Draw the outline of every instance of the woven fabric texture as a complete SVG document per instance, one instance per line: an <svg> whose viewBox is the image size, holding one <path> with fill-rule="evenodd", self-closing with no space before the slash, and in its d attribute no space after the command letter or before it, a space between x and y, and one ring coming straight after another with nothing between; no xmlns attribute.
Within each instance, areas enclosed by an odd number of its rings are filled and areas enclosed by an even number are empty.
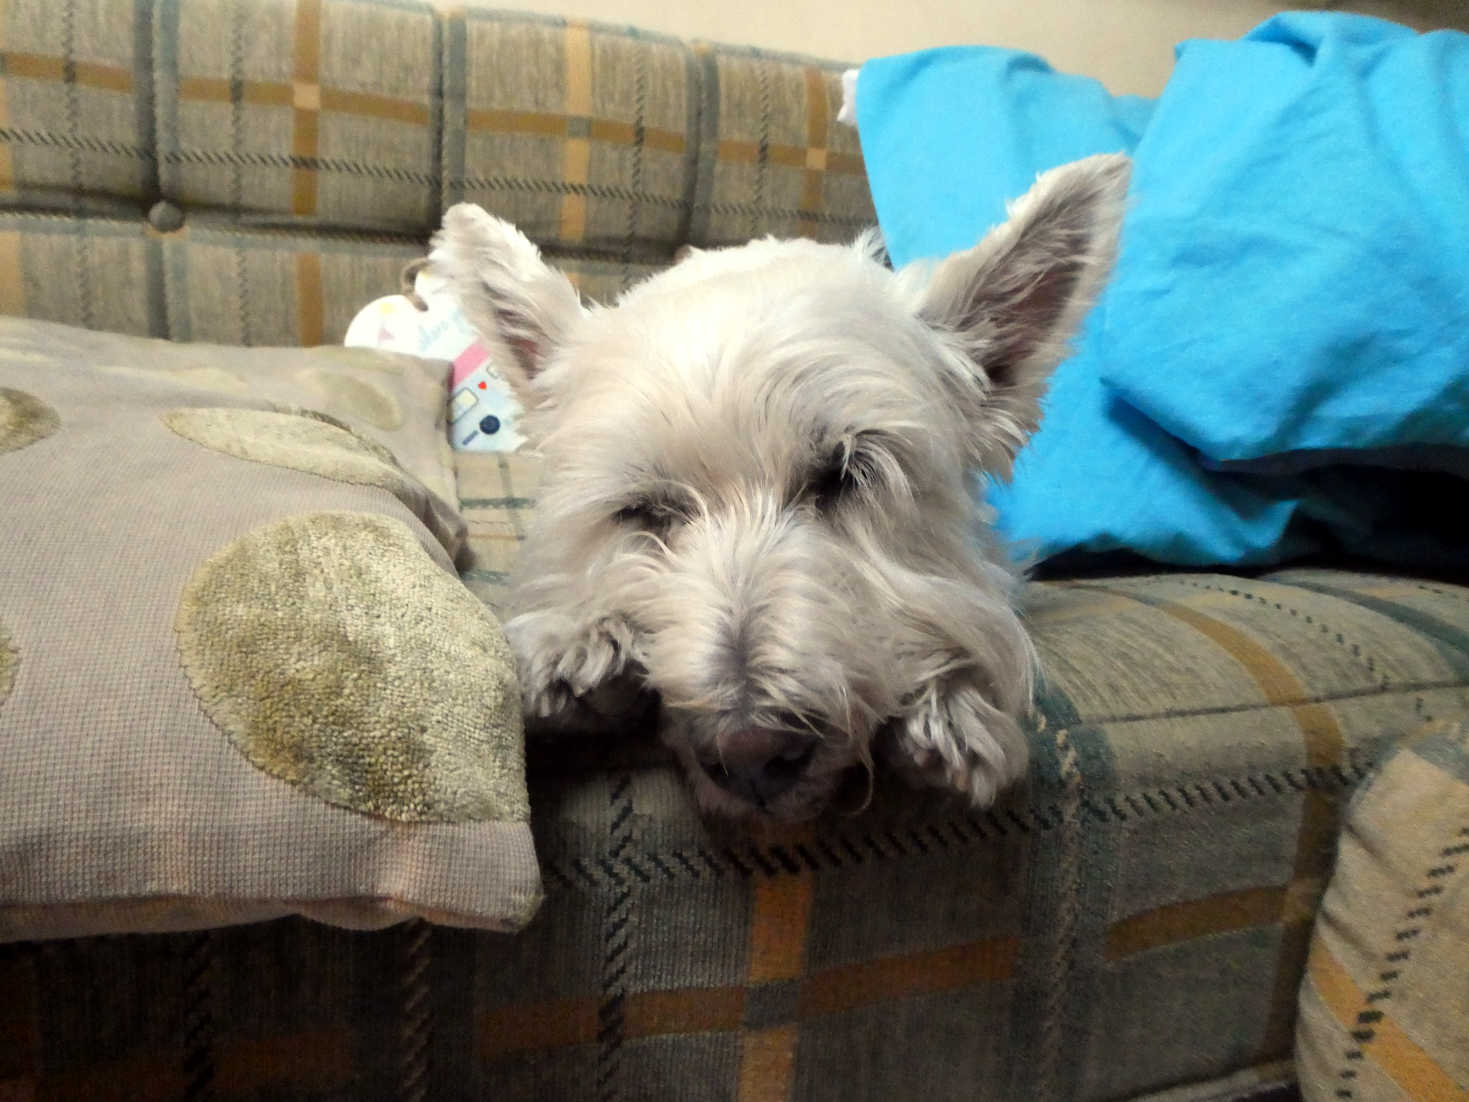
<svg viewBox="0 0 1469 1102"><path fill-rule="evenodd" d="M1469 1099L1469 895L1469 729L1461 722L1435 724L1404 744L1369 778L1349 807L1336 866L1317 921L1301 996L1298 1032L1302 1094L1310 1101Z"/></svg>
<svg viewBox="0 0 1469 1102"><path fill-rule="evenodd" d="M565 266L588 298L608 300L686 244L724 244L767 232L844 241L875 221L854 131L834 121L841 96L837 66L684 42L610 27L410 0L114 0L13 0L0 9L0 196L0 311L152 336L251 344L334 344L361 305L396 289L399 268L418 254L448 205L469 199L515 222Z"/></svg>
<svg viewBox="0 0 1469 1102"><path fill-rule="evenodd" d="M0 838L0 941L119 931L167 931L304 913L361 928L385 926L413 914L495 930L517 929L533 914L541 889L529 826L519 695L512 656L495 619L454 577L465 531L456 509L424 484L454 496L443 433L447 364L360 349L242 349L154 342L21 319L0 319Z"/></svg>
<svg viewBox="0 0 1469 1102"><path fill-rule="evenodd" d="M167 1097L189 1097L190 1075L207 1078L216 1097L627 1099L886 1099L909 1096L916 1067L932 1099L1282 1098L1289 1079L1297 994L1347 797L1401 735L1469 711L1469 589L1329 570L1297 569L1250 580L1216 575L1154 575L1039 585L1030 613L1048 674L1032 736L1034 764L1026 785L988 814L881 784L866 812L754 837L713 829L693 816L679 777L653 747L533 747L531 794L547 898L535 922L512 938L420 926L357 936L292 922L183 938L86 941L0 955L18 998L3 1011L41 1025L12 1031L3 1064L42 1097L89 1096L125 1070ZM483 456L460 465L472 542L502 555L534 499L533 472ZM45 991L101 978L106 997L48 1020ZM498 572L475 566L469 583L494 596ZM147 986L148 1013L123 1015Z"/></svg>

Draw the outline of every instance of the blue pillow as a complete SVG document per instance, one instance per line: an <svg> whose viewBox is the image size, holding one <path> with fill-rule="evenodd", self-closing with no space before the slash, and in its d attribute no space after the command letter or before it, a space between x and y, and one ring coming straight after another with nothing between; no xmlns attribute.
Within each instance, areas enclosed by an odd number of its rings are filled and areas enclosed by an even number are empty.
<svg viewBox="0 0 1469 1102"><path fill-rule="evenodd" d="M867 62L860 71L857 100L858 128L879 221L894 266L947 255L974 244L987 228L1005 219L1005 204L1028 189L1040 171L1098 152L1133 152L1148 124L1154 102L1136 97L1112 97L1096 80L1057 73L1035 55L997 48L956 46ZM1076 355L1061 365L1052 380L1041 429L1019 455L1010 484L992 483L981 490L996 509L998 526L1025 556L1043 559L1068 551L1132 550L1164 561L1203 564L1227 557L1254 562L1252 550L1284 541L1292 509L1242 485L1217 487L1221 477L1200 469L1185 446L1106 394L1093 350L1098 313L1094 311Z"/></svg>
<svg viewBox="0 0 1469 1102"><path fill-rule="evenodd" d="M970 247L1044 169L1096 152L1130 151L1136 163L1119 271L1085 326L1075 353L1055 373L1040 430L1019 455L1011 483L984 486L1004 533L1040 560L1073 551L1131 551L1159 561L1193 566L1267 564L1329 547L1426 563L1464 549L1454 533L1401 536L1406 517L1391 478L1343 478L1341 466L1314 472L1300 458L1328 445L1267 438L1262 451L1206 453L1210 438L1192 428L1198 421L1228 427L1267 415L1288 387L1320 404L1341 375L1304 381L1283 378L1301 357L1281 351L1292 341L1321 340L1337 316L1328 294L1314 298L1315 317L1286 325L1256 282L1235 270L1243 263L1270 263L1273 254L1252 251L1261 226L1227 218L1191 221L1187 214L1212 170L1269 123L1290 130L1290 94L1312 83L1298 72L1294 83L1229 59L1266 49L1276 66L1308 69L1317 52L1302 35L1331 38L1341 63L1381 44L1425 41L1394 24L1354 16L1314 15L1271 19L1240 43L1189 43L1180 48L1179 74L1157 102L1110 95L1094 81L1058 74L1032 55L991 48L946 49L871 61L860 72L857 101L859 131L878 217L895 265ZM1228 327L1229 347L1259 349L1253 370L1201 358L1184 305L1213 309L1212 332ZM1439 266L1436 284L1409 277L1441 309L1453 302L1452 256L1428 251L1427 263ZM1296 147L1259 152L1262 171L1275 161L1306 160L1335 134L1323 124ZM1469 118L1469 94L1430 112L1422 92L1415 104L1445 135ZM1350 244L1350 227L1342 228L1338 263L1356 246L1402 267L1413 261L1381 239ZM1352 188L1339 178L1302 189L1280 208L1290 214L1316 197L1352 196ZM1251 101L1253 110L1215 111L1200 95L1224 95L1193 74L1205 64L1236 101ZM1406 61L1396 69L1398 83L1439 81L1443 72ZM1248 189L1271 233L1289 240L1290 225L1275 223L1264 189ZM1135 228L1156 212L1168 235L1152 243ZM1404 377L1397 410L1423 397ZM1296 402L1279 420L1315 425ZM1187 168L1153 160L1153 149L1184 156ZM1338 73L1333 94L1352 102L1349 79ZM1392 322L1348 312L1359 323L1393 331ZM1347 441L1352 461L1371 461L1357 439ZM1173 308L1166 322L1147 316L1161 300ZM1190 283L1203 271L1212 278L1203 294ZM1456 42L1431 46L1445 57L1469 38ZM1311 362L1329 370L1336 348ZM1389 522L1402 538L1376 538ZM1408 411L1399 419L1423 424L1424 413ZM1452 143L1443 136L1429 155L1441 155Z"/></svg>
<svg viewBox="0 0 1469 1102"><path fill-rule="evenodd" d="M1336 449L1371 450L1426 445L1469 446L1469 35L1449 31L1423 35L1377 19L1288 12L1265 23L1240 42L1188 42L1136 152L1133 207L1097 346L1106 388L1215 463L1250 461L1289 452L1320 452L1323 463L1340 461Z"/></svg>
<svg viewBox="0 0 1469 1102"><path fill-rule="evenodd" d="M858 128L869 181L889 255L897 268L921 258L940 258L975 243L985 229L1004 220L1006 202L1023 194L1043 170L1097 153L1132 152L1148 123L1154 102L1140 97L1114 97L1096 80L1057 73L1036 55L990 47L947 47L870 61L860 69L857 100Z"/></svg>

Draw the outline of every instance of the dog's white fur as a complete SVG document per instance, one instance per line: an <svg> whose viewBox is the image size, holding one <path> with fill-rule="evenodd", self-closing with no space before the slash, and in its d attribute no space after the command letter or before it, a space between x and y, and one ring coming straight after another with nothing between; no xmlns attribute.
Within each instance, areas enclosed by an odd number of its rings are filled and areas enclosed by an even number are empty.
<svg viewBox="0 0 1469 1102"><path fill-rule="evenodd" d="M509 634L518 655L528 716L572 724L614 684L644 686L661 696L660 734L680 758L705 809L737 816L808 817L830 801L839 777L883 752L913 778L958 789L982 807L1025 770L1027 751L1020 723L1031 702L1035 653L1015 609L1017 576L991 538L972 474L979 469L1002 477L1039 420L1043 388L1113 263L1130 163L1121 156L1098 156L1047 172L977 246L938 263L891 271L879 262L874 235L847 247L768 239L733 248L701 251L628 291L613 307L588 306L516 228L468 204L449 210L431 256L527 406L526 430L547 461L538 513L523 549ZM719 782L718 763L756 741L799 730L811 732L793 784L768 799L734 794Z"/></svg>

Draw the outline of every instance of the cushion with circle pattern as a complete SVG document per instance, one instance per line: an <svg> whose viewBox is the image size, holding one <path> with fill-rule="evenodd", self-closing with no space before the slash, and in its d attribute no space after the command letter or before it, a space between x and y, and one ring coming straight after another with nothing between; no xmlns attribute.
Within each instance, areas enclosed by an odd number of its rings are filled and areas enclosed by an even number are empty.
<svg viewBox="0 0 1469 1102"><path fill-rule="evenodd" d="M148 341L12 318L0 322L0 940L193 928L301 914L352 927L380 927L411 916L486 929L516 929L531 917L541 892L529 827L518 688L500 625L454 573L465 542L443 425L448 365L366 350L229 348Z"/></svg>

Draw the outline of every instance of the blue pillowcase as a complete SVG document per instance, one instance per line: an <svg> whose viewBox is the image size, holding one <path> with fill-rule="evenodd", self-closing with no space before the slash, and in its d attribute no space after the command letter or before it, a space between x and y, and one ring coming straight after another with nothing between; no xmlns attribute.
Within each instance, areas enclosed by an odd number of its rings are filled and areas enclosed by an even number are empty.
<svg viewBox="0 0 1469 1102"><path fill-rule="evenodd" d="M1135 203L1101 341L1102 377L1108 389L1213 461L1241 461L1301 450L1398 448L1426 444L1469 446L1469 36L1452 32L1420 35L1397 25L1369 19L1294 13L1277 17L1240 42L1194 42L1187 45L1136 153Z"/></svg>
<svg viewBox="0 0 1469 1102"><path fill-rule="evenodd" d="M1004 220L1006 202L1022 195L1045 169L1094 154L1134 150L1148 123L1155 103L1140 97L1114 97L1096 80L1056 73L1040 57L1016 51L983 47L953 47L869 61L860 69L857 100L858 128L871 189L890 257L900 267L915 259L944 256L973 244L985 229Z"/></svg>
<svg viewBox="0 0 1469 1102"><path fill-rule="evenodd" d="M1293 13L1273 18L1236 43L1193 41L1180 46L1176 71L1158 102L1111 96L1094 81L1057 74L1034 56L990 48L948 49L873 61L862 67L857 99L859 129L877 212L895 265L971 246L1044 169L1099 151L1129 151L1136 164L1118 271L1052 385L1041 430L1020 454L1011 484L986 487L1005 533L1043 559L1071 551L1130 551L1178 565L1263 565L1329 548L1422 564L1469 558L1469 537L1442 519L1469 487L1440 472L1469 472L1469 47L1469 36L1447 31L1422 36L1391 23L1357 16ZM1406 508L1414 493L1443 506L1419 515Z"/></svg>

